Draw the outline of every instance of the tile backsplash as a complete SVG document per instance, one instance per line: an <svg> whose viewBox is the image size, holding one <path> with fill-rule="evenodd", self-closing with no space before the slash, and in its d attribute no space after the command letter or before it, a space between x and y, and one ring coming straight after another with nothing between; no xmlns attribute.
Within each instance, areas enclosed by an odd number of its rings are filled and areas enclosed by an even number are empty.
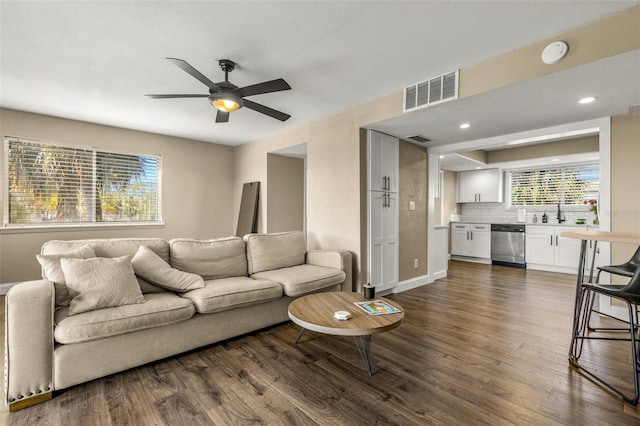
<svg viewBox="0 0 640 426"><path fill-rule="evenodd" d="M517 210L505 210L505 203L463 203L458 205L461 207L461 221L467 222L490 223L515 223L517 220ZM595 218L595 214L590 211L582 211L562 210L567 224L574 224L576 219L583 218L586 220L586 224L591 224ZM526 214L526 223L533 223L533 216L537 216L538 223L542 223L542 216L545 211L527 209ZM557 209L553 208L546 211L550 224L557 224Z"/></svg>

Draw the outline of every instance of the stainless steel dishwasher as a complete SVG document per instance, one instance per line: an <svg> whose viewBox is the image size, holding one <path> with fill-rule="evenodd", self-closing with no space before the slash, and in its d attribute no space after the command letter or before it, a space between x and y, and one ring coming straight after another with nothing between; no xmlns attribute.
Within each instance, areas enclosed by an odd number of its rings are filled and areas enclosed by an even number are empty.
<svg viewBox="0 0 640 426"><path fill-rule="evenodd" d="M524 268L526 266L525 255L525 236L526 226L523 224L491 224L491 259L493 264L497 264L520 267Z"/></svg>

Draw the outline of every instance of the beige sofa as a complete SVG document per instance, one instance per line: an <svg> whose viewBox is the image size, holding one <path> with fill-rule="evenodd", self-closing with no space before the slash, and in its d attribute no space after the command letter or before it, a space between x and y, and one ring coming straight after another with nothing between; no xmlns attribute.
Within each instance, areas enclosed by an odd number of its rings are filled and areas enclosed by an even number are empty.
<svg viewBox="0 0 640 426"><path fill-rule="evenodd" d="M200 289L171 291L143 280L134 267L143 300L121 306L114 306L70 314L70 309L77 309L78 292L72 292L72 281L67 280L69 296L75 296L67 307L61 300L62 290L58 283L45 279L20 283L10 289L6 297L5 380L6 402L13 411L51 399L53 390L58 390L276 324L287 321L287 307L294 298L317 291L352 291L351 254L347 251L307 251L304 236L300 231L274 234L249 234L243 238L233 237L211 240L178 239L170 240L142 238L49 241L43 245L39 259L43 265L43 277L51 274L43 260L58 259L68 279L69 268L77 259L64 259L67 254L89 249L98 259L89 257L89 262L114 262L122 260L122 256L132 256L134 265L143 245L163 260L166 269L157 269L158 282L175 273ZM94 284L73 281L73 286Z"/></svg>

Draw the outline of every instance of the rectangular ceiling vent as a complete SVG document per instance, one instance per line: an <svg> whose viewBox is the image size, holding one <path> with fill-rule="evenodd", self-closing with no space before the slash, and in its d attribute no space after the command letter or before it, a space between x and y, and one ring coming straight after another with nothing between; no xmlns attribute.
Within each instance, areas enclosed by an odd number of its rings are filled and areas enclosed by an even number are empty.
<svg viewBox="0 0 640 426"><path fill-rule="evenodd" d="M411 136L407 136L406 139L409 139L420 143L424 143L431 142L431 139L421 135L413 135Z"/></svg>
<svg viewBox="0 0 640 426"><path fill-rule="evenodd" d="M405 88L404 95L404 112L451 100L458 98L459 74L459 70L457 70L446 74L441 75Z"/></svg>

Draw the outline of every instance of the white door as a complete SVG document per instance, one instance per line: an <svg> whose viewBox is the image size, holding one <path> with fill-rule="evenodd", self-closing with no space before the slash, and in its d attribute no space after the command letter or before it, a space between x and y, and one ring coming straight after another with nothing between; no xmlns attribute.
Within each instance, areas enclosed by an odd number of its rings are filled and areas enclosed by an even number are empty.
<svg viewBox="0 0 640 426"><path fill-rule="evenodd" d="M477 182L478 202L502 202L502 186L501 171L498 169L489 169L485 170L477 170Z"/></svg>
<svg viewBox="0 0 640 426"><path fill-rule="evenodd" d="M382 225L384 236L383 255L384 262L383 281L381 286L377 290L382 291L396 287L399 279L398 262L398 194L392 193L387 193L387 207L383 209L383 225Z"/></svg>
<svg viewBox="0 0 640 426"><path fill-rule="evenodd" d="M469 230L458 230L452 229L451 234L451 255L469 256Z"/></svg>
<svg viewBox="0 0 640 426"><path fill-rule="evenodd" d="M369 218L369 230L368 228L369 242L368 261L369 275L368 282L375 285L381 285L383 281L383 277L384 267L383 263L384 255L384 247L383 210L383 205L385 202L385 195L381 192L369 191L369 204L368 208Z"/></svg>
<svg viewBox="0 0 640 426"><path fill-rule="evenodd" d="M531 264L554 265L555 259L555 243L553 234L542 234L544 233L536 234L527 232L526 237L526 262Z"/></svg>
<svg viewBox="0 0 640 426"><path fill-rule="evenodd" d="M473 230L470 231L469 250L469 256L483 258L491 258L491 235L490 231L479 231Z"/></svg>
<svg viewBox="0 0 640 426"><path fill-rule="evenodd" d="M458 186L457 189L457 203L468 203L477 201L477 186L476 171L470 171L468 172L458 172L457 179Z"/></svg>
<svg viewBox="0 0 640 426"><path fill-rule="evenodd" d="M560 234L563 231L575 230L575 228L569 227L557 227L555 229L555 265L558 266L570 267L576 270L579 263L581 246L581 240L561 237Z"/></svg>
<svg viewBox="0 0 640 426"><path fill-rule="evenodd" d="M376 291L381 291L393 288L398 285L398 195L393 193L374 192L369 193L369 234L370 238L369 249L369 277L368 282L376 286Z"/></svg>
<svg viewBox="0 0 640 426"><path fill-rule="evenodd" d="M371 191L384 191L386 184L385 178L386 174L386 167L384 163L385 159L383 150L384 142L384 135L380 133L369 130L368 147L367 151L368 157L368 189Z"/></svg>
<svg viewBox="0 0 640 426"><path fill-rule="evenodd" d="M399 170L398 172L399 164L399 139L387 135L383 135L383 146L382 150L384 174L387 178L387 191L397 193L399 190Z"/></svg>

